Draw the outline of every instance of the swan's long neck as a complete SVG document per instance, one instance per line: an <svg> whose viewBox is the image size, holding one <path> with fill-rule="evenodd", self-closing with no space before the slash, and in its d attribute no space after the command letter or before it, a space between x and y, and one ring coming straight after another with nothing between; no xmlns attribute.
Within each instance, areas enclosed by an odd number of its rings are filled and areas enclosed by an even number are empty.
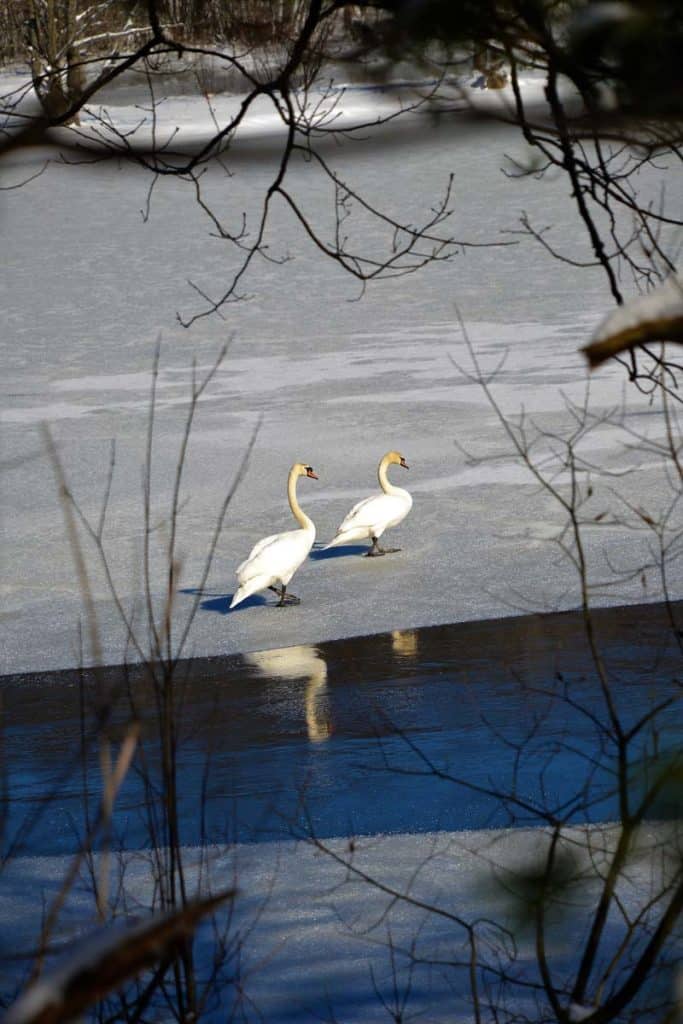
<svg viewBox="0 0 683 1024"><path fill-rule="evenodd" d="M380 463L378 470L378 477L380 485L383 491L388 494L403 494L405 490L392 484L389 480L387 474L388 466L391 464L385 456Z"/></svg>
<svg viewBox="0 0 683 1024"><path fill-rule="evenodd" d="M290 507L293 515L302 528L308 530L315 530L313 522L302 510L298 502L296 489L298 477L300 474L293 469L290 472L288 480L288 498Z"/></svg>

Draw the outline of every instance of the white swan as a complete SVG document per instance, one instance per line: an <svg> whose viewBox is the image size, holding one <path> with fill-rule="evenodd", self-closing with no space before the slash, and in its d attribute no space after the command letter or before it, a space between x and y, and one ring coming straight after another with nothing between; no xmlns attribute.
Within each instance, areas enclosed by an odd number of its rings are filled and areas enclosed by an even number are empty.
<svg viewBox="0 0 683 1024"><path fill-rule="evenodd" d="M385 530L398 524L405 518L412 506L412 497L408 491L391 484L386 476L389 465L396 464L406 469L409 468L403 456L394 450L383 455L378 468L378 477L383 493L366 498L355 505L341 523L334 538L325 549L368 538L372 539L372 546L367 553L369 557L382 555L401 550L397 548L385 549L379 546L378 541Z"/></svg>
<svg viewBox="0 0 683 1024"><path fill-rule="evenodd" d="M251 595L267 588L274 590L280 598L278 608L288 603L299 604L299 598L285 592L287 585L296 571L305 560L314 542L316 533L314 524L299 506L296 493L297 480L301 476L318 479L311 466L296 462L290 469L288 480L288 498L291 511L302 528L269 536L259 541L252 549L247 559L238 566L236 573L239 584L230 604L230 610Z"/></svg>

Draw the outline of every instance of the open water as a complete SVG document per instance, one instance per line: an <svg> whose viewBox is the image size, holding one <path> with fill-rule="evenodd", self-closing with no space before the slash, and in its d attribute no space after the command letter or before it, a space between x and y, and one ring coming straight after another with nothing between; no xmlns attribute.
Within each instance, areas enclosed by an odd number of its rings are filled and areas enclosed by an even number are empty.
<svg viewBox="0 0 683 1024"><path fill-rule="evenodd" d="M616 751L600 734L610 723L578 612L410 630L178 665L178 776L182 843L256 842L293 836L310 829L319 836L450 831L540 823L531 813L509 811L497 794L515 791L520 798L574 822L611 820L617 811L612 775ZM148 843L143 777L157 778L156 707L143 670L114 668L96 674L68 672L2 679L7 822L5 845L17 841L17 852L47 855L68 852L84 829L84 792L96 809L99 791L98 744L92 740L95 712L113 703L114 737L130 715L129 691L142 720L144 757L128 775L116 804L113 827L121 845L134 850ZM597 637L622 725L626 731L662 701L679 696L680 652L663 607L644 605L596 612ZM681 710L674 702L643 734L658 733L660 748L674 747L681 732Z"/></svg>

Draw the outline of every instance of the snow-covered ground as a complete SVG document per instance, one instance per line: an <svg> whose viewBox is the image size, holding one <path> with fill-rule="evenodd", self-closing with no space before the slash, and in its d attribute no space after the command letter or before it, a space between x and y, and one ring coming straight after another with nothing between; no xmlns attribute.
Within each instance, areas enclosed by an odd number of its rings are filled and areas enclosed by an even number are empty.
<svg viewBox="0 0 683 1024"><path fill-rule="evenodd" d="M494 388L506 413L525 407L545 424L561 428L563 393L581 400L588 377L579 350L609 307L604 282L596 269L579 270L551 259L540 247L511 234L523 210L538 225L553 224L548 240L585 259L587 246L563 179L510 181L501 171L506 155L526 157L516 131L421 120L419 127L393 130L382 142L350 143L327 152L339 173L395 215L418 221L455 175L449 231L462 241L515 243L500 248L469 248L419 274L375 284L359 302L356 285L313 250L283 205L274 206L268 240L272 256L290 258L280 266L260 260L243 286L250 298L184 330L175 319L203 308L189 283L218 296L237 265L235 250L211 234L190 190L174 179L157 182L148 221L141 216L151 179L129 167L52 165L27 187L0 193L6 265L0 283L3 311L2 448L4 673L72 666L80 660L77 626L83 607L41 427L47 422L75 498L96 518L105 486L112 438L116 440L116 467L105 534L116 583L127 609L139 598L142 533L141 471L153 349L161 341L152 520L163 521L187 407L192 360L207 368L225 341L229 355L200 404L189 449L179 525L182 588L175 611L184 617L201 578L202 561L220 503L260 416L263 421L245 478L232 504L188 650L208 654L260 649L391 629L574 605L577 593L573 575L546 542L560 523L557 511L511 458L470 466L457 445L485 455L506 450L504 436L479 387L461 374L451 360L469 365L454 311L457 304L486 369L508 354ZM317 525L319 543L329 539L351 504L376 488L376 462L391 447L403 452L412 469L393 473L414 494L414 510L391 538L403 551L385 559L365 560L357 548L313 555L291 584L303 604L281 610L258 598L227 615L235 568L258 538L291 525L285 492L287 470L296 459L313 465L321 480L301 483L300 500ZM230 179L215 167L202 179L206 197L229 224L254 214L273 172L275 147L236 147ZM107 663L122 660L127 642L100 568L92 558L89 573ZM299 161L291 168L289 184L317 225L331 226L332 194L313 166ZM655 511L670 498L655 457L623 484L631 500ZM615 466L633 465L637 456L623 454L617 431L605 429L587 441L586 454ZM599 566L604 549L621 569L631 566L635 539L604 530L592 539ZM162 105L169 123L190 129L207 112L204 98L175 97ZM596 410L621 401L622 373L610 366L596 374L591 389ZM4 160L1 184L13 185L41 166L42 154L31 151ZM650 167L641 174L643 191L655 196L664 177L669 201L675 205L681 183ZM611 603L656 597L636 579L609 592ZM629 396L638 423L658 432L662 426L646 399ZM359 90L347 102L370 115L377 98ZM380 232L363 220L357 230L363 245L379 245ZM153 591L163 593L163 569L154 562ZM133 107L117 111L124 125ZM153 535L163 546L164 526Z"/></svg>

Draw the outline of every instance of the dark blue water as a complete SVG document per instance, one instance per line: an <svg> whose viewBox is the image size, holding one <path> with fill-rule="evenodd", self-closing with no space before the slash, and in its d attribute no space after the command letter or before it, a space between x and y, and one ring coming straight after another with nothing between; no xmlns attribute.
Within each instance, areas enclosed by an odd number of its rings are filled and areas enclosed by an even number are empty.
<svg viewBox="0 0 683 1024"><path fill-rule="evenodd" d="M617 815L614 788L615 748L609 737L610 720L578 613L564 613L423 629L181 665L177 677L176 723L181 842L261 841L312 829L321 836L468 829L542 823L546 811L571 821L605 820ZM97 673L7 677L2 682L5 781L3 846L18 853L55 854L73 850L85 831L85 798L94 817L100 793L95 717L103 708L115 755L133 703L144 724L141 750L117 798L113 826L119 842L131 849L149 846L148 785L158 786L158 714L148 679L140 669L110 668ZM597 635L622 727L627 731L661 702L678 696L682 656L665 611L657 605L596 612ZM634 793L638 785L639 754L648 754L655 730L659 749L672 749L681 735L681 708L675 703L659 712L632 744Z"/></svg>

